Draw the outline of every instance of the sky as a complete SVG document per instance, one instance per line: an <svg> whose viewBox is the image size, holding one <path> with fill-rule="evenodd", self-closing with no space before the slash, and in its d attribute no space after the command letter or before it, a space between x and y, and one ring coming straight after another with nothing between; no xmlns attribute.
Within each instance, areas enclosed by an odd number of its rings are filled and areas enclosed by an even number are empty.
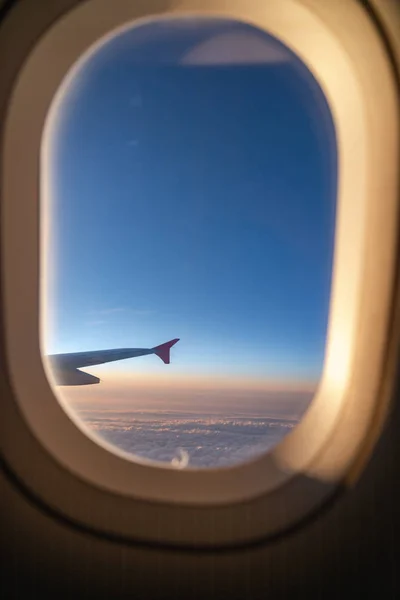
<svg viewBox="0 0 400 600"><path fill-rule="evenodd" d="M241 23L212 21L198 26L197 36L191 26L164 23L133 28L107 43L81 68L64 99L53 165L56 183L52 201L52 243L55 247L55 318L46 341L47 353L121 347L151 347L177 336L182 340L172 353L179 355L179 369L192 373L214 371L248 375L317 378L322 366L329 301L334 226L335 173L334 134L328 106L314 79L297 57L272 38ZM229 48L236 50L239 60L229 64ZM141 369L152 369L155 361L141 360ZM112 365L112 370L130 368L127 361ZM257 49L246 63L246 49L252 45ZM218 37L222 58L218 64ZM201 58L191 62L187 55Z"/></svg>
<svg viewBox="0 0 400 600"><path fill-rule="evenodd" d="M106 379L123 377L172 380L176 386L179 378L263 381L266 386L278 381L303 389L318 382L323 364L329 302L335 222L336 172L336 148L334 124L324 95L306 66L285 46L271 36L237 21L186 19L155 22L128 29L104 43L77 68L61 102L54 131L54 149L48 169L54 179L49 206L51 273L44 292L51 299L44 342L45 354L125 347L151 347L177 337L181 340L171 351L171 364L166 366L155 356L146 356L86 369Z"/></svg>

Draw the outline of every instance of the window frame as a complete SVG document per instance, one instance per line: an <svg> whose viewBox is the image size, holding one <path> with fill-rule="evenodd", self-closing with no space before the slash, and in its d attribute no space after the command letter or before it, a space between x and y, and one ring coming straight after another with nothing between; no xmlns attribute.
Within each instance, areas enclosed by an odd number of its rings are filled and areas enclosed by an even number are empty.
<svg viewBox="0 0 400 600"><path fill-rule="evenodd" d="M388 404L379 393L388 341L395 265L398 215L398 119L395 84L381 41L366 13L356 2L321 3L317 0L270 0L267 6L257 0L212 0L139 0L88 0L83 2L65 1L54 4L50 27L43 27L39 14L31 25L46 29L27 50L23 65L11 65L2 77L15 80L11 94L5 87L1 99L8 106L2 141L2 263L5 383L2 450L8 463L42 499L74 519L104 530L100 508L87 515L56 488L46 485L46 477L28 466L34 455L21 452L21 436L30 436L37 456L45 455L67 488L74 477L100 507L112 496L118 508L107 527L114 533L128 537L178 543L231 543L275 534L309 513L341 486L350 483L367 438L377 434ZM96 40L138 19L181 14L213 15L241 20L269 31L298 54L316 77L329 102L337 130L339 177L333 272L325 364L317 394L299 425L270 452L251 461L223 469L183 470L124 459L125 454L91 436L66 404L51 388L52 374L40 355L39 289L45 266L41 260L39 246L41 232L45 235L46 225L40 224L39 193L49 194L40 172L42 135L53 98L62 93L62 82L68 70ZM0 39L11 56L19 41L11 26L0 31ZM24 35L29 37L29 11L36 8L29 2L12 13L11 20L28 23ZM145 521L156 517L161 528L154 534L145 529ZM6 435L15 425L21 435ZM180 520L179 528L173 526L174 516ZM385 202L381 201L381 189L385 189ZM27 111L26 98L32 99Z"/></svg>

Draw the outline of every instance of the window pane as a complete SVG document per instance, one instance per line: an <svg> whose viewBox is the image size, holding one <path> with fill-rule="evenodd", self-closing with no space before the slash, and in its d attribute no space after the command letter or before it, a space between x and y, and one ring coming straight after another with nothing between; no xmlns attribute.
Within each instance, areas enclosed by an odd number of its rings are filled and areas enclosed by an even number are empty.
<svg viewBox="0 0 400 600"><path fill-rule="evenodd" d="M53 153L43 172L52 179L51 196L41 207L51 228L41 247L50 268L42 292L46 299L46 331L42 344L57 382L56 395L66 401L91 431L129 454L182 467L214 467L240 463L268 450L297 424L312 400L322 371L328 317L335 222L336 178L336 144L333 120L323 93L303 62L275 38L242 22L225 20L184 18L155 21L125 30L99 47L76 69L55 117ZM179 337L175 345L157 347Z"/></svg>

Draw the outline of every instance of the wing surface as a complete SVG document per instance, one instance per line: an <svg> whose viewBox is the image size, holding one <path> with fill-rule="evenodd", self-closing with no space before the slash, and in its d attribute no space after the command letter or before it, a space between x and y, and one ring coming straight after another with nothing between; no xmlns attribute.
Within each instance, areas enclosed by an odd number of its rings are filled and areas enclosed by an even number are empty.
<svg viewBox="0 0 400 600"><path fill-rule="evenodd" d="M144 355L155 354L166 364L170 363L170 348L180 340L177 338L153 348L125 348L93 351L61 354L48 355L48 360L50 364L52 373L56 379L57 385L84 385L97 383L101 382L99 378L79 370L82 367L88 367L114 361L122 360Z"/></svg>

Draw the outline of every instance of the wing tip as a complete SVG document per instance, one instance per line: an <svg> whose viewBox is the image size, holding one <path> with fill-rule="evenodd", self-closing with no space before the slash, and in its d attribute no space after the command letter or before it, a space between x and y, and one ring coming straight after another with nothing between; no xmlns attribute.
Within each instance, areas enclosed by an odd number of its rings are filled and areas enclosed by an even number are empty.
<svg viewBox="0 0 400 600"><path fill-rule="evenodd" d="M153 348L154 353L166 364L170 364L170 351L171 347L177 343L181 339L179 338L174 338L174 339L164 343L160 345Z"/></svg>

